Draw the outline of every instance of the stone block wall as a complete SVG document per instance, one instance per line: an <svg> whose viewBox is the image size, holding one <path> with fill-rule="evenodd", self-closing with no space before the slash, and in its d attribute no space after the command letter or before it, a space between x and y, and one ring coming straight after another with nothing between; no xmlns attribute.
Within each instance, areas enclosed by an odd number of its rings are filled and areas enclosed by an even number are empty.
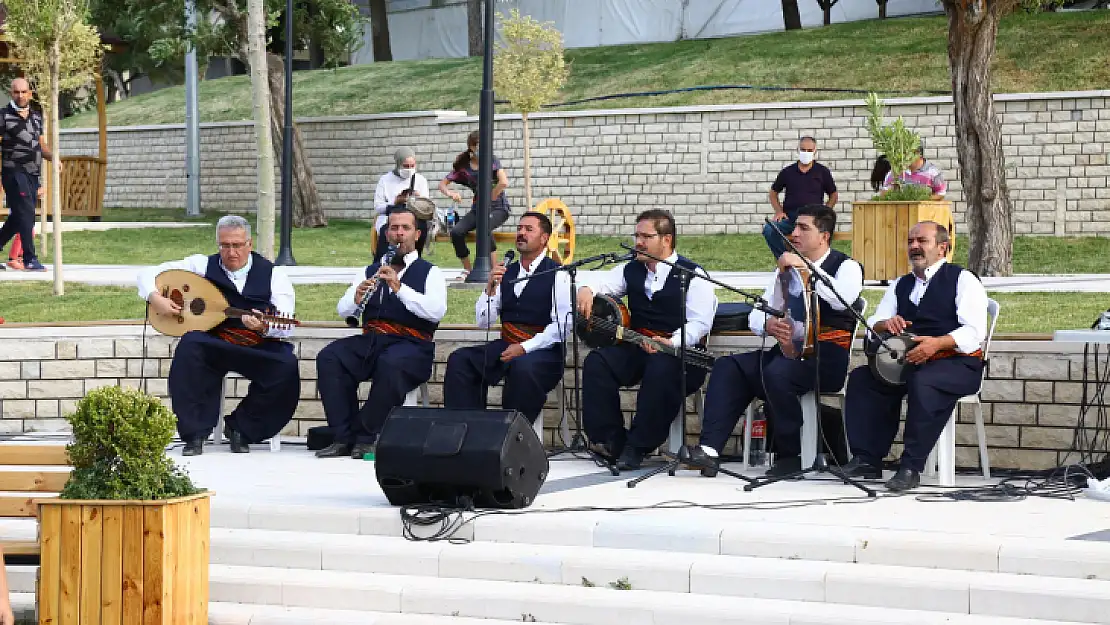
<svg viewBox="0 0 1110 625"><path fill-rule="evenodd" d="M104 384L140 387L168 401L166 379L175 342L148 329L144 338L141 325L88 327L0 327L0 434L67 429L64 417L85 393ZM1084 357L1082 344L1045 341L995 341L988 376L982 391L985 426L992 467L1039 469L1079 460L1077 455L1069 453L1079 420L1084 392ZM324 414L316 391L315 355L331 341L350 334L349 329L302 329L294 341L302 375L301 400L294 419L284 432L302 437L309 427L324 424ZM429 387L432 405L442 405L442 382L448 354L457 347L485 340L486 332L472 329L441 329L437 334L436 363ZM957 428L958 466L978 467L978 458L972 406L962 405ZM714 336L710 348L723 354L758 349L759 341L749 336ZM552 392L545 413L547 443L558 442L557 393ZM688 440L695 441L700 425L693 397L688 402ZM245 395L247 382L240 379L229 385L230 402ZM635 388L623 393L622 407L629 419L634 407ZM568 396L573 390L573 369L568 368L565 379ZM739 426L726 452L735 452L742 430ZM1093 412L1085 418L1088 431L1095 425ZM492 402L500 401L499 388L491 392ZM854 365L863 364L862 355L856 354ZM1093 370L1093 358L1086 361Z"/></svg>
<svg viewBox="0 0 1110 625"><path fill-rule="evenodd" d="M586 234L626 234L637 211L661 207L673 210L684 234L757 232L770 212L766 194L779 170L795 158L797 139L804 134L818 138L819 160L832 169L840 191L841 227L850 227L850 201L870 199L869 177L876 155L865 129L866 111L861 100L804 103L782 103L541 113L532 116L533 198L561 197L573 211L579 231ZM1081 235L1110 233L1110 164L1110 91L1001 95L996 98L1017 234ZM392 156L398 146L412 147L441 207L451 202L435 189L479 120L463 112L433 112L299 119L325 211L334 218L369 218L377 177L394 167ZM186 202L184 125L110 128L106 206L179 208ZM207 209L253 211L255 190L253 129L249 122L203 124L201 132L202 203ZM900 116L926 139L927 154L947 175L959 230L966 232L950 98L933 97L889 99L888 120ZM495 151L511 178L507 196L517 215L524 205L520 116L499 115L495 129ZM63 130L62 153L95 153L95 130Z"/></svg>

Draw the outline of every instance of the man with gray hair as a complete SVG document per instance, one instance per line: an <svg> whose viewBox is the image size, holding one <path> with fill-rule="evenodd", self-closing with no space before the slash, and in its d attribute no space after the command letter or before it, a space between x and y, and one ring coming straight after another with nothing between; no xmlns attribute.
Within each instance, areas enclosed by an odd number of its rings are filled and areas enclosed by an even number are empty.
<svg viewBox="0 0 1110 625"><path fill-rule="evenodd" d="M217 424L224 377L233 371L251 381L247 394L234 411L225 417L225 434L234 453L249 453L249 444L262 442L278 434L290 421L299 401L300 383L298 363L291 343L279 340L290 335L292 330L272 328L256 317L228 318L209 332L189 331L182 336L175 350L167 382L173 408L178 420L178 431L185 444L183 456L201 455L204 442ZM154 280L158 274L171 269L190 271L206 278L222 292L230 306L261 313L291 316L295 313L295 290L284 269L252 251L250 223L242 217L229 215L221 218L216 227L218 253L208 256L196 254L179 261L167 262L141 272L138 277L138 295L149 303L150 314L173 316L181 313L181 306L157 291Z"/></svg>

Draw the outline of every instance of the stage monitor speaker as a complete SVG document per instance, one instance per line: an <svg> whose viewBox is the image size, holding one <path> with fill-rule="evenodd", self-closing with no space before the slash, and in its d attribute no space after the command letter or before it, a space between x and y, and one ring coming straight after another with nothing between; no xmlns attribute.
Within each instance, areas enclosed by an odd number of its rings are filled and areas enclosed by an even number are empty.
<svg viewBox="0 0 1110 625"><path fill-rule="evenodd" d="M437 504L452 507L463 506L468 499L477 508L523 508L531 505L548 475L549 465L543 445L525 416L514 410L456 410L402 406L394 408L385 422L376 447L375 466L377 481L391 505Z"/></svg>

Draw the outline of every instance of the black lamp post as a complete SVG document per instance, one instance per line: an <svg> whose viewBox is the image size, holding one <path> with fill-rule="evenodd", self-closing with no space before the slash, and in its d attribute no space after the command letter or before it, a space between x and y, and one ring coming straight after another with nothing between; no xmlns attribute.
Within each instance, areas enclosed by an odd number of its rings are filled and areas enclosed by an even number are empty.
<svg viewBox="0 0 1110 625"><path fill-rule="evenodd" d="M489 216L491 203L492 185L494 102L493 81L494 0L485 0L484 46L483 69L483 85L481 93L479 117L479 174L478 195L475 209L477 213L475 236L476 242L476 252L471 271L466 280L469 283L484 283L488 281L489 273L492 268L490 256Z"/></svg>
<svg viewBox="0 0 1110 625"><path fill-rule="evenodd" d="M289 266L296 265L291 249L292 207L293 112L292 93L293 21L293 0L286 0L285 23L285 56L284 60L285 82L285 111L283 125L282 165L280 249L275 260L275 264Z"/></svg>

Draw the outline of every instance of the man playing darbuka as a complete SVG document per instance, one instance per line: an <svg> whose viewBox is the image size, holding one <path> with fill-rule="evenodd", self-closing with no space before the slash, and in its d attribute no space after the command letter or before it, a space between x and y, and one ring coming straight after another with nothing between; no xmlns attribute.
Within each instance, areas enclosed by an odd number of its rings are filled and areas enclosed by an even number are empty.
<svg viewBox="0 0 1110 625"><path fill-rule="evenodd" d="M292 330L272 328L254 316L229 318L209 332L189 331L182 336L175 350L168 378L168 388L180 435L185 444L183 456L201 455L204 442L218 422L224 377L232 370L251 381L246 396L225 420L224 432L234 453L249 453L249 444L262 442L276 435L290 422L299 401L300 383L298 364L291 343L279 340L291 336ZM250 223L240 216L225 216L218 221L216 230L219 253L210 256L194 255L183 260L165 263L141 272L138 277L138 296L149 302L151 314L174 316L181 312L181 306L157 291L155 277L169 269L187 270L205 277L219 289L232 307L263 313L295 314L295 292L285 270L252 251Z"/></svg>
<svg viewBox="0 0 1110 625"><path fill-rule="evenodd" d="M315 454L321 458L346 456L359 459L374 451L374 444L390 411L403 403L406 395L431 377L434 358L434 334L447 308L445 280L439 268L419 256L416 245L421 234L415 214L406 208L395 208L388 217L388 241L397 248L390 262L374 263L360 272L336 306L341 318L360 316L363 333L332 342L317 355L317 384L327 420L334 435L334 443ZM360 410L358 398L358 385L365 380L372 380L369 396Z"/></svg>
<svg viewBox="0 0 1110 625"><path fill-rule="evenodd" d="M945 260L950 244L947 228L927 220L910 228L907 251L913 271L892 283L868 323L876 333L913 333L916 346L904 356L911 366L904 385L892 386L876 379L867 365L857 368L849 375L844 415L853 459L842 469L850 477L879 479L882 475L882 463L898 431L903 396L907 399L907 414L903 437L904 447L898 472L886 483L886 489L897 492L912 489L920 484L920 473L960 398L979 390L983 365L981 346L987 333L988 297L977 275Z"/></svg>
<svg viewBox="0 0 1110 625"><path fill-rule="evenodd" d="M586 357L583 368L583 425L595 453L614 461L619 470L639 469L645 456L665 441L671 423L686 398L704 383L706 370L686 364L686 389L679 389L681 365L677 357L662 353L648 343L641 347L625 342L594 350ZM685 312L685 339L687 348L699 345L711 330L718 302L710 282L689 276L686 300L682 299L680 271L647 256L639 255L634 260L603 274L578 290L577 307L582 315L590 317L595 293L619 298L626 295L631 328L664 344L678 346ZM705 271L692 261L675 253L676 230L673 216L666 210L647 210L636 218L635 249L705 276ZM639 383L635 413L630 430L625 430L618 390Z"/></svg>
<svg viewBox="0 0 1110 625"><path fill-rule="evenodd" d="M449 357L444 382L445 407L455 409L482 409L486 408L488 388L503 379L502 408L518 410L533 423L539 417L549 392L556 387L563 374L564 364L563 342L569 331L569 319L571 312L569 278L565 272L551 272L559 265L544 254L553 228L550 219L541 213L527 212L520 218L517 228L516 248L521 261L494 266L484 291L475 306L476 325L487 329L499 315L502 323L501 337L487 344L456 349ZM524 278L514 284L504 284Z"/></svg>

